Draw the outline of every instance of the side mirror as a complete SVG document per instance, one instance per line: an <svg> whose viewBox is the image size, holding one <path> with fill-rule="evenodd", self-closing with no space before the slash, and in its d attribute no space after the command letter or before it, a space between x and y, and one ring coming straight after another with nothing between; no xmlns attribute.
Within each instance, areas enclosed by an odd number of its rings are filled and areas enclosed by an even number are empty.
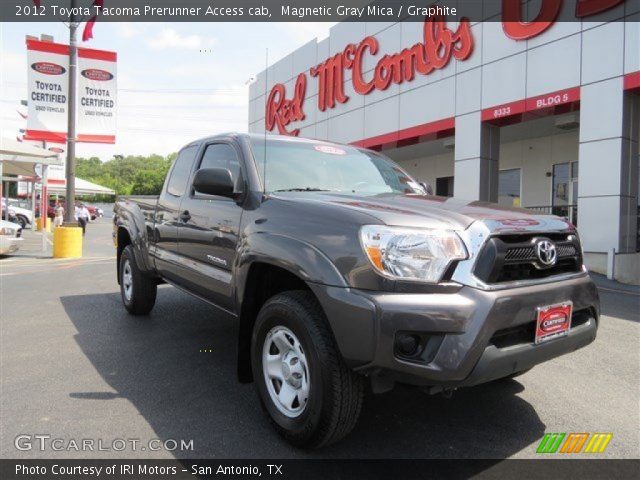
<svg viewBox="0 0 640 480"><path fill-rule="evenodd" d="M428 182L420 181L419 182L418 182L422 188L423 188L427 195L432 195L434 194L433 189L429 183Z"/></svg>
<svg viewBox="0 0 640 480"><path fill-rule="evenodd" d="M234 184L231 173L228 169L222 168L204 168L197 171L193 182L193 186L196 192L212 195L231 197L234 195Z"/></svg>

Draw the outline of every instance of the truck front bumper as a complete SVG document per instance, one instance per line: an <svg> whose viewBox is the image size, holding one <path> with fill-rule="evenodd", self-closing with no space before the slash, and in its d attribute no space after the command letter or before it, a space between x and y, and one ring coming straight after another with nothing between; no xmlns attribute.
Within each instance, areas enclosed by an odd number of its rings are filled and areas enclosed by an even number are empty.
<svg viewBox="0 0 640 480"><path fill-rule="evenodd" d="M324 309L343 357L354 370L383 379L423 386L455 387L476 385L528 369L537 364L585 346L595 339L598 325L599 305L597 289L587 274L581 277L546 284L493 291L486 291L464 286L454 293L411 294L373 292L317 285L311 285ZM536 345L534 341L537 308L569 300L573 302L572 326L568 335ZM406 358L398 352L397 338L404 333L418 335L424 342L424 353L418 358Z"/></svg>

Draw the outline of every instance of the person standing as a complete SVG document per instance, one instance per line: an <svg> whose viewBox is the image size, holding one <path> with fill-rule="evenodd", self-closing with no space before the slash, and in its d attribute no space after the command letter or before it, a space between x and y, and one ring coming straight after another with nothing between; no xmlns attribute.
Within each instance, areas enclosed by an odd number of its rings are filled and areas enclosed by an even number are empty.
<svg viewBox="0 0 640 480"><path fill-rule="evenodd" d="M87 208L82 204L77 204L74 211L75 217L78 222L79 227L82 227L83 237L86 232L86 226L90 218L90 214Z"/></svg>
<svg viewBox="0 0 640 480"><path fill-rule="evenodd" d="M63 224L64 213L64 209L60 203L61 202L56 202L54 209L54 228L57 227L61 227Z"/></svg>

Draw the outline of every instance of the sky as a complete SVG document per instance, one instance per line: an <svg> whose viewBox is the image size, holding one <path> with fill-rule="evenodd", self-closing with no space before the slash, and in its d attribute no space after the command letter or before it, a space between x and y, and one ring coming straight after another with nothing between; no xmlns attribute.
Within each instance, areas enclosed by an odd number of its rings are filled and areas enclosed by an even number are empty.
<svg viewBox="0 0 640 480"><path fill-rule="evenodd" d="M313 39L326 37L332 23L110 23L98 21L94 29L94 38L80 45L90 48L116 51L118 55L118 124L116 145L106 145L77 143L76 154L82 157L99 156L104 162L118 155L169 154L195 138L227 131L246 131L248 116L248 80L265 68L265 48L269 48L269 64L274 63L299 46ZM68 43L68 29L61 23L0 23L0 136L12 138L27 124L15 110L27 111L19 102L27 96L27 65L25 35L50 34L57 43Z"/></svg>

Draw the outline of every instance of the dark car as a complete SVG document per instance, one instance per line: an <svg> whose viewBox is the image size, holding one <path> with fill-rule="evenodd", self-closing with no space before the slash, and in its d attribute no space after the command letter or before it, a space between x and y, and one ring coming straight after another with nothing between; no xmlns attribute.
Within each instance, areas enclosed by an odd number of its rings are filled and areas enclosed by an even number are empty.
<svg viewBox="0 0 640 480"><path fill-rule="evenodd" d="M254 382L260 397L277 430L296 446L319 447L340 439L355 427L366 382L376 393L388 390L400 381L431 393L453 390L520 374L535 365L587 345L595 339L599 314L598 294L584 267L581 246L576 229L564 219L491 204L427 195L422 185L381 153L322 141L230 133L196 141L184 147L171 167L160 197L123 197L116 203L113 235L117 247L118 279L125 308L134 315L147 315L154 305L158 283L167 282L237 318L239 325L237 364L240 382Z"/></svg>

